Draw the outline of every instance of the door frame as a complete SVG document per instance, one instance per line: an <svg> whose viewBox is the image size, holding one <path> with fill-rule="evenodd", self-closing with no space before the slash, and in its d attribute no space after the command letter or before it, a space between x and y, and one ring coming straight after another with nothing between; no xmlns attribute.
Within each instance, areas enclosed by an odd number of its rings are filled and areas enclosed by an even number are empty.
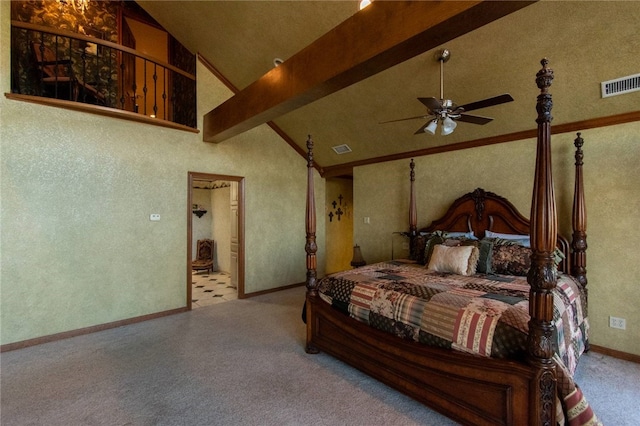
<svg viewBox="0 0 640 426"><path fill-rule="evenodd" d="M194 180L209 180L213 181L218 180L230 181L238 183L238 221L237 225L238 229L238 264L237 297L241 299L246 297L244 291L245 285L245 226L244 215L245 207L244 184L245 177L195 172L188 171L187 224L187 259L186 268L187 272L186 276L187 288L187 309L192 310L192 274L191 263L193 254L192 250L193 236L193 215L192 211L193 187Z"/></svg>

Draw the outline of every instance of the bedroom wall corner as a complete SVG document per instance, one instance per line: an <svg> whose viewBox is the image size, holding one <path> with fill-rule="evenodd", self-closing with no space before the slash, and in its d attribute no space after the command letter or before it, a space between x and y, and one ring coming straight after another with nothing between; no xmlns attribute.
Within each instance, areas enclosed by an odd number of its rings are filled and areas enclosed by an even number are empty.
<svg viewBox="0 0 640 426"><path fill-rule="evenodd" d="M195 172L241 176L245 178L245 294L274 289L292 284L305 282L306 264L304 247L306 190L306 159L299 155L267 125L263 124L222 143L201 143L216 150L215 162L202 163ZM204 112L212 110L231 95L231 91L218 80L205 65L197 61L198 89L198 112ZM319 273L324 271L324 259L325 227L323 221L318 221L317 226ZM316 203L317 209L324 209L325 181L315 170L314 177ZM203 113L198 116L199 128L202 128ZM323 213L318 210L317 217L321 218ZM201 134L198 142L202 142Z"/></svg>
<svg viewBox="0 0 640 426"><path fill-rule="evenodd" d="M1 273L0 294L0 344L4 345L186 307L187 265L187 177L189 171L245 177L246 198L245 231L245 293L257 292L303 282L305 278L304 225L306 161L265 124L221 144L203 143L202 135L8 99L0 98L0 208ZM229 97L229 90L198 63L198 111L209 110ZM10 23L9 2L0 0L0 86L10 91ZM316 195L324 201L324 182L318 178ZM149 221L150 213L160 213L161 221ZM322 246L324 226L318 226Z"/></svg>
<svg viewBox="0 0 640 426"><path fill-rule="evenodd" d="M638 240L637 213L640 209L640 172L636 164L640 158L640 122L625 124L583 131L585 159L584 173L587 208L587 269L589 296L590 339L593 344L640 356L640 311L636 306L640 293L640 264L637 260L637 253L628 243ZM442 216L454 199L479 187L505 197L527 218L530 214L535 152L535 139L512 142L416 158L416 185L419 228ZM354 171L354 240L363 246L369 263L389 259L391 232L408 230L408 209L409 197L408 160L398 160L369 166L357 167ZM558 230L570 240L574 176L574 132L552 136L554 183L559 219ZM609 315L627 319L627 330L609 329ZM363 224L363 216L370 216L370 224Z"/></svg>
<svg viewBox="0 0 640 426"><path fill-rule="evenodd" d="M352 258L354 241L353 238L353 180L342 178L330 178L326 180L326 195L324 216L324 220L326 228L326 267L327 273L335 272L351 268L350 263Z"/></svg>

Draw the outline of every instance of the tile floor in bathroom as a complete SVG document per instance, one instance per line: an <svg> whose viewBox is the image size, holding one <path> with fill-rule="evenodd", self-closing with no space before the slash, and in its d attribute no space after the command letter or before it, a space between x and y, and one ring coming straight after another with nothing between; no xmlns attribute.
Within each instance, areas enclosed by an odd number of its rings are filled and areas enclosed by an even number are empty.
<svg viewBox="0 0 640 426"><path fill-rule="evenodd" d="M210 273L207 271L192 271L192 309L224 302L231 300L237 299L237 289L231 285L231 278L229 274L224 272L216 272Z"/></svg>

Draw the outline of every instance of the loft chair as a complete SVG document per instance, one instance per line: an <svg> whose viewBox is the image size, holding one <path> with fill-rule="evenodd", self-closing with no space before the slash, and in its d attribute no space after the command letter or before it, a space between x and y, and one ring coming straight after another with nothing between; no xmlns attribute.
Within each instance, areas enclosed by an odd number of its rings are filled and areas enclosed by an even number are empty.
<svg viewBox="0 0 640 426"><path fill-rule="evenodd" d="M40 72L41 81L43 88L47 88L46 93L53 91L53 97L58 98L66 99L78 102L80 95L86 96L96 104L105 104L105 98L104 94L98 91L95 86L85 82L74 75L70 59L59 59L51 49L41 43L32 42L31 44L37 66Z"/></svg>
<svg viewBox="0 0 640 426"><path fill-rule="evenodd" d="M215 248L214 240L208 239L197 240L197 254L196 259L192 261L192 270L204 270L213 272L214 246Z"/></svg>

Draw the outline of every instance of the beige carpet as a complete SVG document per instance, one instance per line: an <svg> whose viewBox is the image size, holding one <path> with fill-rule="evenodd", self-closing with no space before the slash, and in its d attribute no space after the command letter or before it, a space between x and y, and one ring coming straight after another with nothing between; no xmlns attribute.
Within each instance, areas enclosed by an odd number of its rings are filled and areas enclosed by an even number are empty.
<svg viewBox="0 0 640 426"><path fill-rule="evenodd" d="M304 352L305 329L299 317L305 289L301 287L248 299L236 300L146 322L1 354L1 390L0 423L4 425L385 425L455 425L455 423L327 355L309 355ZM577 379L598 416L608 425L632 425L627 415L638 412L640 369L638 365L595 354L589 354L581 360Z"/></svg>

